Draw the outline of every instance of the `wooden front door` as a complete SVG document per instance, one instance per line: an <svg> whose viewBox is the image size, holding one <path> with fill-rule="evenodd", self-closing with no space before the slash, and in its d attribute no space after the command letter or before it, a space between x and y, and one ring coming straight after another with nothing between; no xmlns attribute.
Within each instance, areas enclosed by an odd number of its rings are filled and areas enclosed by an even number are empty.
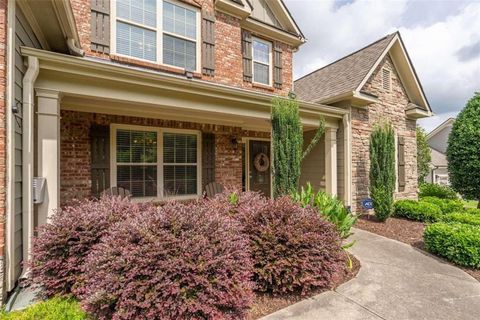
<svg viewBox="0 0 480 320"><path fill-rule="evenodd" d="M265 196L270 197L271 193L271 166L270 141L263 141L249 140L249 191L258 191L262 192Z"/></svg>

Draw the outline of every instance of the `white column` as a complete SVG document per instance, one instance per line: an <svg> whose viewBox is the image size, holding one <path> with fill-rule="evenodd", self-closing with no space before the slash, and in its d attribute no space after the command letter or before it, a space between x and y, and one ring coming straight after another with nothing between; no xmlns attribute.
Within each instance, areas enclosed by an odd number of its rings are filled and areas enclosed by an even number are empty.
<svg viewBox="0 0 480 320"><path fill-rule="evenodd" d="M350 206L352 205L352 150L351 127L351 121L350 114L346 114L343 116L344 144L344 199L345 205Z"/></svg>
<svg viewBox="0 0 480 320"><path fill-rule="evenodd" d="M48 219L59 206L60 200L60 104L61 94L57 91L42 89L36 89L38 100L38 109L37 113L38 121L37 144L37 176L46 178L45 196L43 202L38 205L38 225L46 223Z"/></svg>
<svg viewBox="0 0 480 320"><path fill-rule="evenodd" d="M327 127L325 131L325 160L326 192L332 195L337 196L337 128Z"/></svg>

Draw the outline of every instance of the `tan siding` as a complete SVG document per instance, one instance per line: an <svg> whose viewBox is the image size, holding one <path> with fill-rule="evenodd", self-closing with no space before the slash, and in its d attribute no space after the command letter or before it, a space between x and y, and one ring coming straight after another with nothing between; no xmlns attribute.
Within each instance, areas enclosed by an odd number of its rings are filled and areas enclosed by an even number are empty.
<svg viewBox="0 0 480 320"><path fill-rule="evenodd" d="M315 190L325 190L325 144L324 137L322 137L315 147L312 150L308 156L303 160L302 165L300 181L300 186L305 186L309 181ZM315 131L308 131L304 133L304 145L308 147L308 145L315 134Z"/></svg>
<svg viewBox="0 0 480 320"><path fill-rule="evenodd" d="M14 233L13 237L14 249L13 255L15 272L15 277L19 276L21 272L21 265L23 260L22 221L22 142L23 128L22 124L23 118L23 111L21 107L23 101L22 97L23 83L23 77L26 71L20 51L20 46L25 46L37 48L41 47L39 42L33 32L18 6L16 9L15 32L15 68L14 81L15 87L14 92L15 104L19 106L19 112L15 114L12 123L15 129L14 140L14 178L14 210L15 214L14 219Z"/></svg>

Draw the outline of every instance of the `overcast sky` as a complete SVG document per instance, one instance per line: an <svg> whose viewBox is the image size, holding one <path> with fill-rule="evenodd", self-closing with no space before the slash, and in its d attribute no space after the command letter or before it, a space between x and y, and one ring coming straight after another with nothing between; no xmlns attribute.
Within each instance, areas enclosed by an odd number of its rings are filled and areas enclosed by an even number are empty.
<svg viewBox="0 0 480 320"><path fill-rule="evenodd" d="M307 73L315 70L388 34L399 30L435 115L436 116L418 121L428 132L449 117L455 116L475 91L480 91L480 0L469 1L457 0L394 0L367 1L355 0L284 0L307 39L307 43L303 45L295 56L295 79Z"/></svg>

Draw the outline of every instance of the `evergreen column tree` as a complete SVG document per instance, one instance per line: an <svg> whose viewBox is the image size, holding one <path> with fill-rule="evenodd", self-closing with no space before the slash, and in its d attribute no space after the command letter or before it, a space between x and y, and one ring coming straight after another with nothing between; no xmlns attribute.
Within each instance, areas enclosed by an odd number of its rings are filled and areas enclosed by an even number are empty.
<svg viewBox="0 0 480 320"><path fill-rule="evenodd" d="M384 221L390 216L393 211L393 207L396 175L395 174L395 142L394 131L390 123L385 122L375 125L370 137L370 171L369 175L370 183L370 195L373 201L375 214L380 221Z"/></svg>

